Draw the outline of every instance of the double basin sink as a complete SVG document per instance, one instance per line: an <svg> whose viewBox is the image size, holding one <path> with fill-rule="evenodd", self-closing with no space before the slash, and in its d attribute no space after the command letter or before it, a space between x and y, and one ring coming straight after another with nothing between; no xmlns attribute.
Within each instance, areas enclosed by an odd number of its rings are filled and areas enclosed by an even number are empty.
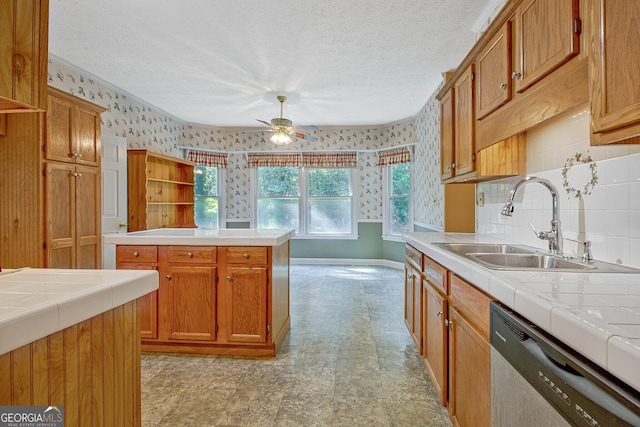
<svg viewBox="0 0 640 427"><path fill-rule="evenodd" d="M502 270L545 270L571 272L629 273L640 273L640 269L626 266L598 261L583 262L578 259L570 259L560 256L542 252L538 249L522 245L479 243L433 243L433 245L478 263L489 269Z"/></svg>

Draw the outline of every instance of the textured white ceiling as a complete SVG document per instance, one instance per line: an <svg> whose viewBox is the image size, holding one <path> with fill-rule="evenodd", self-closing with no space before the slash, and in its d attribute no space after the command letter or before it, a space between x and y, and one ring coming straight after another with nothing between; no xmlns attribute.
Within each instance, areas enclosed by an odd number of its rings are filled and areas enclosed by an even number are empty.
<svg viewBox="0 0 640 427"><path fill-rule="evenodd" d="M413 117L422 107L441 80L441 72L455 68L476 40L471 27L490 0L315 0L50 0L50 51L55 56L106 81L186 122L225 127L261 126L255 119L269 120L280 115L276 94L289 94L284 116L300 125L306 124L343 126L385 124Z"/></svg>

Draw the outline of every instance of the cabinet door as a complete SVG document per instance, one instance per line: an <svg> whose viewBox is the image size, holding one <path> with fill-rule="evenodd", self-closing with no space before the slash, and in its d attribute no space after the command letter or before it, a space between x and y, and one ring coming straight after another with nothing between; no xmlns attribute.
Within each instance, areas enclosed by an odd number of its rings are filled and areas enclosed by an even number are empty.
<svg viewBox="0 0 640 427"><path fill-rule="evenodd" d="M76 247L75 268L93 269L101 267L101 222L100 175L99 168L84 166L76 166L74 175L75 187L75 243Z"/></svg>
<svg viewBox="0 0 640 427"><path fill-rule="evenodd" d="M423 353L425 363L437 393L440 397L442 405L446 406L448 398L448 329L447 325L448 321L448 301L426 281L423 291L424 308L423 337L424 348Z"/></svg>
<svg viewBox="0 0 640 427"><path fill-rule="evenodd" d="M455 89L454 110L455 114L454 133L454 140L455 176L460 176L475 170L475 146L474 142L475 134L474 82L474 65L472 64L459 79L455 85Z"/></svg>
<svg viewBox="0 0 640 427"><path fill-rule="evenodd" d="M421 331L422 319L422 288L421 271L408 262L405 265L405 296L404 319L408 330L420 354L422 354L422 335Z"/></svg>
<svg viewBox="0 0 640 427"><path fill-rule="evenodd" d="M449 308L449 350L450 386L449 409L454 424L463 427L471 426L476 427L491 426L491 385L490 344L453 308Z"/></svg>
<svg viewBox="0 0 640 427"><path fill-rule="evenodd" d="M455 95L453 87L442 97L441 102L441 178L442 180L454 177L454 171L453 167L454 161L454 126L455 122L454 113L454 97Z"/></svg>
<svg viewBox="0 0 640 427"><path fill-rule="evenodd" d="M158 337L158 324L159 320L158 315L158 291L153 292L145 295L140 298L141 304L141 321L140 328L142 340L156 340ZM156 270L159 268L154 264L132 264L124 262L116 255L116 268L119 269L144 270Z"/></svg>
<svg viewBox="0 0 640 427"><path fill-rule="evenodd" d="M79 106L77 106L75 113L75 127L74 150L76 154L76 163L80 164L96 166L99 164L100 156L99 148L100 146L100 113L96 111Z"/></svg>
<svg viewBox="0 0 640 427"><path fill-rule="evenodd" d="M32 108L46 110L46 93L48 14L48 0L5 0L0 3L0 70L0 111L24 111Z"/></svg>
<svg viewBox="0 0 640 427"><path fill-rule="evenodd" d="M640 84L638 84L637 72L640 68L640 32L637 25L640 20L640 1L614 1L598 0L594 6L592 22L595 29L590 58L591 63L592 125L594 132L608 131L632 124L640 122ZM636 129L635 136L639 133Z"/></svg>
<svg viewBox="0 0 640 427"><path fill-rule="evenodd" d="M217 267L181 267L169 266L165 271L161 271L160 277L161 283L164 281L167 291L166 321L168 340L208 341L216 341L216 322L217 288L216 283Z"/></svg>
<svg viewBox="0 0 640 427"><path fill-rule="evenodd" d="M47 131L45 147L45 159L52 160L70 162L75 159L72 145L72 141L74 137L74 122L73 118L74 112L74 104L70 101L49 95L48 100L48 109L46 115L46 125Z"/></svg>
<svg viewBox="0 0 640 427"><path fill-rule="evenodd" d="M477 90L476 105L476 118L479 120L486 116L511 99L511 65L512 61L511 54L511 22L507 21L499 32L492 38L487 47L480 52L476 61Z"/></svg>
<svg viewBox="0 0 640 427"><path fill-rule="evenodd" d="M518 51L518 62L515 66L515 87L517 92L522 92L579 53L579 32L580 28L578 9L579 0L525 0L516 11L516 43Z"/></svg>
<svg viewBox="0 0 640 427"><path fill-rule="evenodd" d="M53 268L74 268L75 212L75 166L71 164L45 163L45 194L46 216L46 267Z"/></svg>
<svg viewBox="0 0 640 427"><path fill-rule="evenodd" d="M266 267L228 267L225 279L225 288L226 300L224 305L226 324L226 340L230 342L257 343L267 343L267 324L268 314L267 310L268 286L268 272Z"/></svg>

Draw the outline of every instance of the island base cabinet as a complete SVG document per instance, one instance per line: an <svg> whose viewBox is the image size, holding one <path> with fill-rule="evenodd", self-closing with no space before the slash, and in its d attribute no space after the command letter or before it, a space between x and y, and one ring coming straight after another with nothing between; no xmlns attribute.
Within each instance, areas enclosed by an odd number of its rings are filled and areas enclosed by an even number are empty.
<svg viewBox="0 0 640 427"><path fill-rule="evenodd" d="M122 305L0 356L0 406L64 406L64 425L81 427L106 426L141 426L141 379L140 356L141 352L139 327L140 317L139 299Z"/></svg>
<svg viewBox="0 0 640 427"><path fill-rule="evenodd" d="M255 268L229 267L224 281L225 293L228 299L225 305L226 317L226 340L230 342L257 343L266 343L268 331L267 314L267 307L268 283L267 268Z"/></svg>

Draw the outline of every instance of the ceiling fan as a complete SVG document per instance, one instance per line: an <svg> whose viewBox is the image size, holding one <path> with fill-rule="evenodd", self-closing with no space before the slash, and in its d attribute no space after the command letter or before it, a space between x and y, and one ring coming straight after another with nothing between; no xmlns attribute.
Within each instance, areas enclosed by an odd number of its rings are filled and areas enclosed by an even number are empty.
<svg viewBox="0 0 640 427"><path fill-rule="evenodd" d="M292 140L292 136L299 138L305 139L311 142L318 141L317 137L307 134L299 132L301 130L308 130L306 131L319 130L316 126L311 125L305 126L298 126L294 127L292 121L283 117L283 105L286 100L286 96L279 95L277 98L280 103L280 117L271 119L270 123L262 120L256 120L270 127L274 134L271 136L270 141L277 145L284 145L289 144Z"/></svg>

